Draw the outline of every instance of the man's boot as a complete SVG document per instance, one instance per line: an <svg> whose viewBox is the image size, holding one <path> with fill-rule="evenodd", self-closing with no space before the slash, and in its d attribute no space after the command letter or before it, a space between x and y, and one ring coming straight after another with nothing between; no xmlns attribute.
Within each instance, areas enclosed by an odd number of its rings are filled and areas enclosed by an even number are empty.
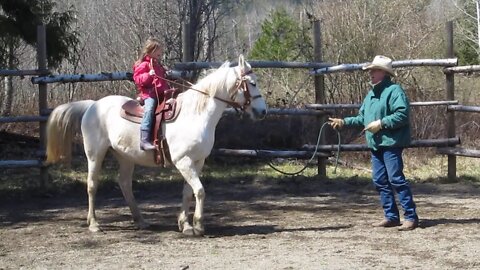
<svg viewBox="0 0 480 270"><path fill-rule="evenodd" d="M148 130L141 130L140 144L140 148L145 151L152 150L153 150L156 148L152 143L150 137L150 131Z"/></svg>

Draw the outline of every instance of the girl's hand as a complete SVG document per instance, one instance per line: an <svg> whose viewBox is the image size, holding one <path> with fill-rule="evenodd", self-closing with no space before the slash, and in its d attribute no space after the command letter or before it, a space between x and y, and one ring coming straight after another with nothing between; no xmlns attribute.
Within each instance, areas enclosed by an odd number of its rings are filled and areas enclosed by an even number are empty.
<svg viewBox="0 0 480 270"><path fill-rule="evenodd" d="M151 76L155 75L155 70L153 69L152 68L149 72L150 77Z"/></svg>

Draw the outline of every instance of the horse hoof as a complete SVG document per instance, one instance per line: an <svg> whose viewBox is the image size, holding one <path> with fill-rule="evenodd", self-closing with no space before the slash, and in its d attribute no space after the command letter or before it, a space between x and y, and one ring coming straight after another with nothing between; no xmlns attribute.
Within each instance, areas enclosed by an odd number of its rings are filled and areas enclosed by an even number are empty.
<svg viewBox="0 0 480 270"><path fill-rule="evenodd" d="M182 232L183 235L186 236L190 236L188 237L195 236L194 229L191 227L185 227Z"/></svg>
<svg viewBox="0 0 480 270"><path fill-rule="evenodd" d="M201 219L197 219L199 220L194 220L193 225L194 232L196 236L203 236L205 231L204 230L203 221L202 223Z"/></svg>
<svg viewBox="0 0 480 270"><path fill-rule="evenodd" d="M89 226L89 231L93 233L96 233L101 232L101 231L98 225L93 225Z"/></svg>
<svg viewBox="0 0 480 270"><path fill-rule="evenodd" d="M179 218L177 222L179 231L182 232L183 232L185 228L190 228L192 227L187 220L181 219Z"/></svg>
<svg viewBox="0 0 480 270"><path fill-rule="evenodd" d="M194 235L199 237L204 236L204 229L198 229L194 228Z"/></svg>

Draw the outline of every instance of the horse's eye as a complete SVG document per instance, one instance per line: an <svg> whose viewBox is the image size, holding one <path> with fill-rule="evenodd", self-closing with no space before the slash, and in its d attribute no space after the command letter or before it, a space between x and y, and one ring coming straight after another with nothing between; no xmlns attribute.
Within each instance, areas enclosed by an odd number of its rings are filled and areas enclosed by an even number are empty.
<svg viewBox="0 0 480 270"><path fill-rule="evenodd" d="M256 83L254 82L250 82L251 85L255 87L256 87Z"/></svg>

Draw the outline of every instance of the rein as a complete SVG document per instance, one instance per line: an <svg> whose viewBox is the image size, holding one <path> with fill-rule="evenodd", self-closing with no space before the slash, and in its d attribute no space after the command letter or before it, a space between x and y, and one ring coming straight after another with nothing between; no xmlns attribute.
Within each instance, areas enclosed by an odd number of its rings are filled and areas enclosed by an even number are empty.
<svg viewBox="0 0 480 270"><path fill-rule="evenodd" d="M154 72L154 76L159 78L159 77L155 72L153 64L153 58L151 58L150 61L149 66L150 70L153 70ZM160 102L159 96L156 85L154 83L154 88L158 103L159 102ZM157 104L157 108L159 105L160 104Z"/></svg>

